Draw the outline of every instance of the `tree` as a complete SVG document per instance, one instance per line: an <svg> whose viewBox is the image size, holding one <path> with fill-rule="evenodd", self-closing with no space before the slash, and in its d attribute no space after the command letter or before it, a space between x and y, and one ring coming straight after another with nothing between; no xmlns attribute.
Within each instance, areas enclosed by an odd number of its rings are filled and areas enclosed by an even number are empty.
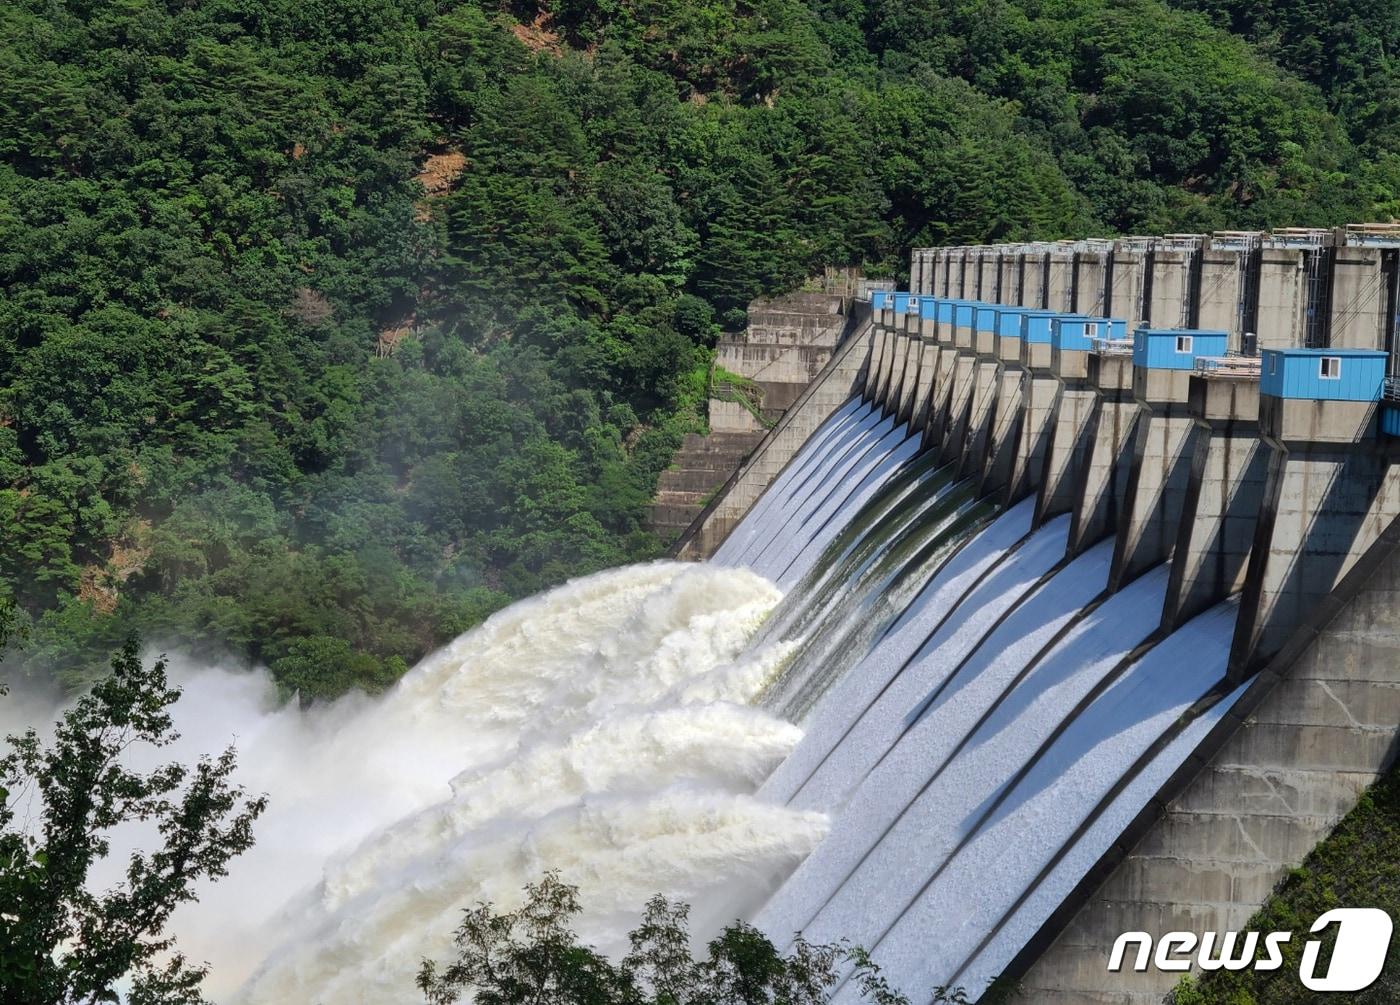
<svg viewBox="0 0 1400 1005"><path fill-rule="evenodd" d="M817 945L797 936L790 954L784 956L761 931L736 921L709 944L707 958L698 961L691 955L687 906L656 896L648 903L641 923L630 933L630 952L617 964L593 949L579 944L569 924L581 909L577 890L551 870L536 884L527 885L524 905L515 911L498 913L487 903L468 910L455 934L456 959L444 965L424 960L416 982L430 1005L451 1005L469 994L477 1005L816 1005L826 1004L847 964L863 998L875 1005L909 1005L907 997L890 987L866 952L840 943ZM961 992L940 992L936 1001L962 1001Z"/></svg>
<svg viewBox="0 0 1400 1005"><path fill-rule="evenodd" d="M133 639L112 659L113 672L65 712L47 744L34 730L8 738L9 751L0 761L0 912L0 1000L42 1005L54 1003L117 1001L117 983L129 984L131 1005L167 1005L204 1002L198 988L208 968L185 960L165 927L174 908L193 899L196 881L225 876L227 863L253 845L252 825L266 807L266 797L250 798L230 780L236 764L232 747L191 767L172 762L145 773L126 766L129 750L165 747L176 739L170 713L181 692L168 684L163 660L145 666ZM122 883L99 894L88 881L93 867L109 855L114 829L132 823L154 828L163 844L155 851L132 853ZM33 813L36 825L25 827L25 817Z"/></svg>

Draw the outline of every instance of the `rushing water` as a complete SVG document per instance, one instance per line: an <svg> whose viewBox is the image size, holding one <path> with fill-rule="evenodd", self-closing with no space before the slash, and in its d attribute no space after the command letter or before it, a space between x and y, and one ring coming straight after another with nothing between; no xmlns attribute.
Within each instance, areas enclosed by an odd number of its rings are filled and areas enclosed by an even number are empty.
<svg viewBox="0 0 1400 1005"><path fill-rule="evenodd" d="M814 940L848 938L869 948L897 985L916 995L942 982L979 990L1009 962L1236 697L1217 697L1236 606L1227 601L1163 639L1156 631L1168 574L1163 566L1108 594L1111 540L1067 556L1069 516L1033 527L1033 500L1000 511L952 467L919 452L920 436L854 398L809 438L707 565L644 564L587 577L508 608L415 667L388 695L304 711L277 704L265 675L175 665L187 692L176 717L186 737L171 753L186 759L230 740L239 745L241 781L273 799L253 850L173 920L186 953L214 964L210 993L232 1002L389 1003L413 998L412 975L423 957L444 955L462 909L484 899L508 908L544 869L557 868L582 890L581 936L614 952L654 891L691 902L697 938L742 914L786 945L797 930Z"/></svg>

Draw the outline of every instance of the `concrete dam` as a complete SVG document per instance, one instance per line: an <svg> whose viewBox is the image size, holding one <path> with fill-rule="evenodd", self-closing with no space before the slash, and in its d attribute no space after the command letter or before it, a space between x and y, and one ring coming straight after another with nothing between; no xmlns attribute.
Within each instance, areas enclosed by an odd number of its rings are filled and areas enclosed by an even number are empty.
<svg viewBox="0 0 1400 1005"><path fill-rule="evenodd" d="M675 554L760 573L785 592L754 644L785 640L791 652L761 697L765 708L801 726L803 738L761 787L763 800L830 816L830 830L753 918L775 941L848 939L867 948L896 986L923 1002L944 985L989 1002L1009 986L1031 1003L1159 1003L1181 974L1108 970L1109 949L1122 932L1239 931L1288 871L1299 864L1394 758L1400 707L1400 227L1368 226L915 250L909 291L872 293L818 375L692 522ZM836 1001L857 1000L854 983L838 988Z"/></svg>

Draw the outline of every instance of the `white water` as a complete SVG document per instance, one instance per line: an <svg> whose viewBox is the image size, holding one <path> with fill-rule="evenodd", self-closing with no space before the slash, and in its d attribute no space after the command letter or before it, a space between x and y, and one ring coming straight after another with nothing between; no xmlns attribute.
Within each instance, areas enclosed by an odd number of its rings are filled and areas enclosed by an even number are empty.
<svg viewBox="0 0 1400 1005"><path fill-rule="evenodd" d="M1063 553L1068 521L1065 517L1044 529L1002 563L1027 526L1034 501L1028 500L996 521L953 559L908 609L914 616L897 623L860 666L827 691L811 718L802 742L762 786L764 797L805 806L839 807L904 729L909 710L962 660L993 622L1045 573ZM992 566L997 571L977 586Z"/></svg>
<svg viewBox="0 0 1400 1005"><path fill-rule="evenodd" d="M900 428L891 432L875 447L866 463L848 473L846 483L840 486L824 486L826 495L803 522L800 532L783 535L783 546L772 560L775 580L781 588L788 589L797 583L854 514L889 480L902 464L912 459L919 449L920 437Z"/></svg>
<svg viewBox="0 0 1400 1005"><path fill-rule="evenodd" d="M857 427L856 435L837 442L812 463L806 474L794 481L789 497L764 516L769 528L782 533L762 532L742 557L743 564L755 569L781 569L784 564L777 553L795 539L805 540L804 524L808 516L835 490L839 501L842 489L854 483L896 443L900 435L895 429L893 420L873 414Z"/></svg>
<svg viewBox="0 0 1400 1005"><path fill-rule="evenodd" d="M711 564L738 565L748 546L769 526L769 515L784 504L793 490L810 472L811 466L823 460L834 459L836 451L832 444L859 435L861 429L879 421L879 415L857 398L853 398L824 422L805 442L789 463L729 535L711 559Z"/></svg>
<svg viewBox="0 0 1400 1005"><path fill-rule="evenodd" d="M423 956L443 956L463 908L487 899L506 909L518 903L523 885L553 867L582 888L581 936L613 951L648 897L659 891L691 903L697 937L748 911L821 839L825 817L758 802L751 790L798 741L797 728L747 705L773 673L785 646L741 657L751 635L780 596L773 586L744 570L660 563L604 572L512 606L418 665L384 698L350 700L322 710L278 709L265 675L180 665L171 668L186 689L175 716L185 738L164 756L187 759L237 740L240 783L271 796L271 807L257 826L257 845L171 923L187 956L215 965L206 991L220 1001L364 1003L415 1001L412 977Z"/></svg>
<svg viewBox="0 0 1400 1005"><path fill-rule="evenodd" d="M751 641L780 594L765 578L802 587L790 602L809 604L825 573L808 573L863 507L893 505L892 479L917 452L918 438L854 398L816 431L707 566L657 563L592 576L509 608L414 669L390 695L307 712L277 707L264 676L176 666L188 690L177 715L189 738L172 753L185 759L237 737L243 782L274 797L252 853L175 920L184 951L216 966L210 994L236 1003L413 1001L412 975L423 956L444 957L461 909L483 899L514 907L524 884L552 867L583 889L582 938L615 953L645 899L656 891L688 901L701 938L737 915L751 916L781 944L799 929L816 942L846 937L871 949L897 985L917 996L946 981L977 991L1003 969L1235 699L1185 715L1220 679L1236 608L1227 602L1128 662L1127 657L1156 628L1168 573L1160 567L1104 599L1112 540L1064 563L1068 516L1030 531L1033 502L1023 502L892 590L888 568L868 584L900 616L849 646L852 669L794 638ZM808 733L749 704L782 673L784 687L800 691ZM859 633L869 608L825 600L812 631ZM908 519L925 532L942 480L909 485L898 492L929 494ZM844 570L843 598L898 536L887 526L879 549ZM783 666L799 650L807 663Z"/></svg>

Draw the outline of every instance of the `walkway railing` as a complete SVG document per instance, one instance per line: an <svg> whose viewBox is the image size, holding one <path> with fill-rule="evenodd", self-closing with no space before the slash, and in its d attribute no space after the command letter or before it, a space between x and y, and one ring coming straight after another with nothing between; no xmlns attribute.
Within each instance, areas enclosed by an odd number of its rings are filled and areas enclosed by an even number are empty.
<svg viewBox="0 0 1400 1005"><path fill-rule="evenodd" d="M1133 340L1129 338L1122 339L1104 338L1092 338L1091 342L1092 352L1101 355L1126 355L1131 356L1133 351Z"/></svg>
<svg viewBox="0 0 1400 1005"><path fill-rule="evenodd" d="M1386 378L1383 390L1383 396L1384 400L1392 402L1400 402L1400 376L1391 376Z"/></svg>
<svg viewBox="0 0 1400 1005"><path fill-rule="evenodd" d="M1261 372L1261 359L1257 356L1248 356L1232 353L1222 357L1200 357L1195 362L1195 371L1198 375L1215 378L1259 379Z"/></svg>

